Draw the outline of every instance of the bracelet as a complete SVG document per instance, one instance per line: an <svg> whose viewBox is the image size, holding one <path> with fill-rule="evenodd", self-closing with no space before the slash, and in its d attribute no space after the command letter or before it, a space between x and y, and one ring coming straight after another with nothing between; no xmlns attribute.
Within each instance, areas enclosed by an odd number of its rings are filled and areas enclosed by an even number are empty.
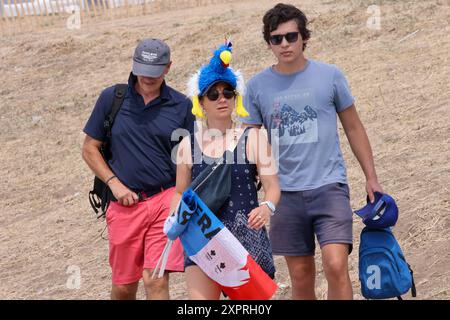
<svg viewBox="0 0 450 320"><path fill-rule="evenodd" d="M108 185L108 184L113 178L117 178L116 175L113 175L105 181L105 184Z"/></svg>
<svg viewBox="0 0 450 320"><path fill-rule="evenodd" d="M270 201L264 201L260 203L260 207L261 205L265 205L269 208L270 212L270 214L272 217L275 213L275 210L276 208L274 204Z"/></svg>

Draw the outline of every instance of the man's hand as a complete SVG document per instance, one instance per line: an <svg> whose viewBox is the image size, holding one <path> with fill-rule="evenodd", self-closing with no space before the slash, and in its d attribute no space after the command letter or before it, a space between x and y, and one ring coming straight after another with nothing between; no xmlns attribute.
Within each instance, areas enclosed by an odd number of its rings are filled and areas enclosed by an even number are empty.
<svg viewBox="0 0 450 320"><path fill-rule="evenodd" d="M118 178L114 178L108 182L108 185L112 192L114 196L121 205L126 206L131 206L138 203L139 199L138 195L129 189L124 185L122 184Z"/></svg>
<svg viewBox="0 0 450 320"><path fill-rule="evenodd" d="M251 211L249 215L248 224L249 228L257 230L261 229L269 220L271 215L271 210L266 206L268 205L263 204L263 205L256 208Z"/></svg>

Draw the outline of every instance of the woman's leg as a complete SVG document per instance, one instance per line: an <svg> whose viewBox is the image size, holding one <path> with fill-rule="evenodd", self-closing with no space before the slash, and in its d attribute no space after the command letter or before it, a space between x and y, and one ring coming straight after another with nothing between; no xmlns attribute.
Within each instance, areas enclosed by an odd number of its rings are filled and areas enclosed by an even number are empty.
<svg viewBox="0 0 450 320"><path fill-rule="evenodd" d="M194 300L217 300L220 298L221 290L219 286L212 280L197 266L193 265L194 266L188 266L185 271L188 291L189 299Z"/></svg>

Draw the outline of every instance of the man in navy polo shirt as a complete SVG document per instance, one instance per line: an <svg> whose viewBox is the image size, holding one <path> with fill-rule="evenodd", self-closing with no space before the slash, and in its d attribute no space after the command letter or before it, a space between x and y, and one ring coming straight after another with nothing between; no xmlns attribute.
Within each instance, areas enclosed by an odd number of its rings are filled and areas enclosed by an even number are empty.
<svg viewBox="0 0 450 320"><path fill-rule="evenodd" d="M116 117L112 128L111 147L112 157L106 164L99 150L106 136L103 124L106 116L110 113L114 94L114 86L107 88L102 92L84 129L86 135L83 147L83 158L96 175L108 185L115 199L110 203L106 216L108 229L110 253L109 259L112 270L112 299L135 299L139 281L143 278L148 299L169 299L169 277L167 272L183 272L183 252L180 242L174 243L167 263L166 274L161 278L153 280L151 276L167 240L162 230L164 222L169 214L169 208L175 185L176 167L171 158L172 150L180 140L172 139L172 133L176 130L185 129L185 135L193 131L194 118L191 112L191 102L182 94L166 85L164 79L171 66L170 49L163 41L156 39L146 39L139 43L135 50L132 69L128 82L128 88L122 105Z"/></svg>

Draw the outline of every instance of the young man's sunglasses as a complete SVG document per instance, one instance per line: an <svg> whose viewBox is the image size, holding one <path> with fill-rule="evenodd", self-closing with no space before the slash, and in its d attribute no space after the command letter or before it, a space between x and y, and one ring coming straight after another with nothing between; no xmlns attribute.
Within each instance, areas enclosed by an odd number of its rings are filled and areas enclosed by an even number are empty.
<svg viewBox="0 0 450 320"><path fill-rule="evenodd" d="M273 45L280 45L282 42L284 37L288 43L293 43L297 41L298 39L299 32L289 32L289 33L277 35L271 35L269 39L270 43Z"/></svg>
<svg viewBox="0 0 450 320"><path fill-rule="evenodd" d="M206 94L206 95L210 101L217 101L215 100L219 99L220 93L222 93L225 98L227 99L231 99L235 97L236 96L236 92L233 89L229 88L224 88L221 92L219 91L215 88L211 88L213 89L208 90Z"/></svg>

